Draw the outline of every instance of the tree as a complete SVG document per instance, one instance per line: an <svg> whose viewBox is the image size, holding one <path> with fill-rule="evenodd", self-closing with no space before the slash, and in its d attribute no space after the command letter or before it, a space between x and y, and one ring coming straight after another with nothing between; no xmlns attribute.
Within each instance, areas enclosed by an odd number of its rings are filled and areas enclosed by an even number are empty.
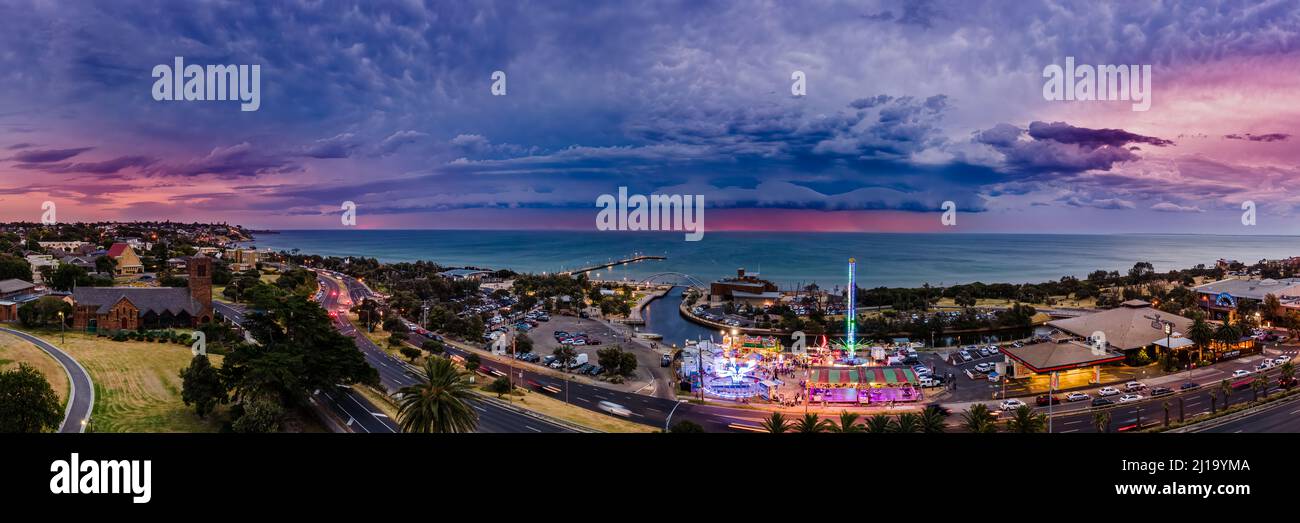
<svg viewBox="0 0 1300 523"><path fill-rule="evenodd" d="M935 406L927 406L921 414L920 424L922 433L942 433L946 431L944 416L940 408Z"/></svg>
<svg viewBox="0 0 1300 523"><path fill-rule="evenodd" d="M515 343L514 352L518 354L523 354L530 353L534 347L534 343L528 335L523 333L520 333L515 336Z"/></svg>
<svg viewBox="0 0 1300 523"><path fill-rule="evenodd" d="M422 354L421 350L408 346L404 345L398 351L411 362L414 363L415 359L417 358Z"/></svg>
<svg viewBox="0 0 1300 523"><path fill-rule="evenodd" d="M421 344L421 349L435 355L441 355L445 349L444 344L438 341L430 339L425 341Z"/></svg>
<svg viewBox="0 0 1300 523"><path fill-rule="evenodd" d="M1251 387L1253 394L1253 401L1258 401L1261 391L1264 395L1267 399L1268 379L1264 376L1258 376L1251 382Z"/></svg>
<svg viewBox="0 0 1300 523"><path fill-rule="evenodd" d="M842 411L839 415L837 422L829 422L828 429L830 432L845 433L857 433L863 431L863 426L857 422L861 416L857 413L853 413L846 411Z"/></svg>
<svg viewBox="0 0 1300 523"><path fill-rule="evenodd" d="M1013 418L1007 421L1007 431L1017 433L1039 433L1044 431L1046 427L1046 419L1044 415L1040 413L1035 413L1032 408L1027 405L1022 405L1015 410Z"/></svg>
<svg viewBox="0 0 1300 523"><path fill-rule="evenodd" d="M827 432L832 424L829 420L822 420L817 414L807 413L795 424L794 431L800 433L816 433Z"/></svg>
<svg viewBox="0 0 1300 523"><path fill-rule="evenodd" d="M1098 433L1105 433L1109 432L1111 417L1111 413L1108 411L1102 411L1098 412L1095 412L1093 416L1094 425Z"/></svg>
<svg viewBox="0 0 1300 523"><path fill-rule="evenodd" d="M280 398L272 391L261 390L245 394L239 406L239 411L232 424L232 431L240 433L270 433L279 431L284 412L284 408Z"/></svg>
<svg viewBox="0 0 1300 523"><path fill-rule="evenodd" d="M102 255L95 259L95 263L96 271L101 273L110 274L115 273L117 263L116 260L106 255Z"/></svg>
<svg viewBox="0 0 1300 523"><path fill-rule="evenodd" d="M778 434L779 433L785 433L789 431L790 425L781 412L773 412L769 417L762 420L761 425L764 430L770 433Z"/></svg>
<svg viewBox="0 0 1300 523"><path fill-rule="evenodd" d="M894 420L892 432L899 433L914 433L921 432L922 425L920 416L914 413L904 413L897 416Z"/></svg>
<svg viewBox="0 0 1300 523"><path fill-rule="evenodd" d="M877 414L866 419L864 424L865 432L878 434L891 432L893 427L893 420L890 416L883 414Z"/></svg>
<svg viewBox="0 0 1300 523"><path fill-rule="evenodd" d="M488 391L497 394L499 399L503 395L509 393L513 388L512 384L508 378L504 376L495 379L488 387Z"/></svg>
<svg viewBox="0 0 1300 523"><path fill-rule="evenodd" d="M963 414L963 425L968 432L979 433L992 433L997 431L995 416L990 412L987 406L981 403L977 403L970 406Z"/></svg>
<svg viewBox="0 0 1300 523"><path fill-rule="evenodd" d="M71 291L77 286L89 286L93 281L86 270L80 266L64 263L60 263L52 272L48 281L51 287L57 290L66 291Z"/></svg>
<svg viewBox="0 0 1300 523"><path fill-rule="evenodd" d="M20 363L17 369L0 372L0 433L33 433L57 429L63 417L63 410L60 401L45 377L38 371L25 363Z"/></svg>
<svg viewBox="0 0 1300 523"><path fill-rule="evenodd" d="M1220 382L1220 391L1222 395L1223 406L1225 410L1229 407L1229 396L1232 391L1232 387L1228 380L1225 379Z"/></svg>
<svg viewBox="0 0 1300 523"><path fill-rule="evenodd" d="M196 412L200 418L205 418L207 414L213 411L218 404L225 404L228 400L227 390L221 380L218 371L212 367L207 356L202 353L193 357L191 364L179 373L182 380L182 399L186 406L194 405Z"/></svg>
<svg viewBox="0 0 1300 523"><path fill-rule="evenodd" d="M1198 360L1203 359L1202 355L1205 347L1216 338L1213 327L1205 320L1203 314L1197 314L1192 324L1188 330L1187 337L1197 345L1198 353Z"/></svg>
<svg viewBox="0 0 1300 523"><path fill-rule="evenodd" d="M471 372L475 372L481 365L481 359L479 355L471 353L466 358L464 365L467 371Z"/></svg>
<svg viewBox="0 0 1300 523"><path fill-rule="evenodd" d="M73 309L72 305L61 299L53 296L45 296L33 301L27 302L18 308L18 319L23 326L28 328L43 327L58 327L60 319L59 313L63 313L63 321L71 320Z"/></svg>
<svg viewBox="0 0 1300 523"><path fill-rule="evenodd" d="M33 278L30 264L24 259L19 257L6 254L0 254L0 280L13 279L17 279L31 282Z"/></svg>
<svg viewBox="0 0 1300 523"><path fill-rule="evenodd" d="M475 400L469 372L457 369L448 358L432 358L425 359L422 378L419 383L399 389L399 426L403 432L430 433L452 433L473 432L477 427L478 415L471 405Z"/></svg>

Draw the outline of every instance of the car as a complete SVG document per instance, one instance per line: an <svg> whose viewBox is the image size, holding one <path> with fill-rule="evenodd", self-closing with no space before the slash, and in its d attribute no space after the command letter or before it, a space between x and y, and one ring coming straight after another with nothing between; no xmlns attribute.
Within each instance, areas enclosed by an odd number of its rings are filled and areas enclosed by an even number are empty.
<svg viewBox="0 0 1300 523"><path fill-rule="evenodd" d="M1200 384L1192 382L1185 382L1179 386L1179 389L1184 391L1189 390L1200 388Z"/></svg>
<svg viewBox="0 0 1300 523"><path fill-rule="evenodd" d="M1080 392L1072 392L1066 395L1066 400L1072 402L1087 400L1091 397L1088 394Z"/></svg>
<svg viewBox="0 0 1300 523"><path fill-rule="evenodd" d="M589 369L594 366L590 363L583 363L574 369L574 372L581 374L586 374Z"/></svg>
<svg viewBox="0 0 1300 523"><path fill-rule="evenodd" d="M587 341L584 339L578 338L580 339L575 339L572 344L573 345L578 346L582 346L587 345Z"/></svg>
<svg viewBox="0 0 1300 523"><path fill-rule="evenodd" d="M1098 394L1103 397L1106 396L1119 395L1120 391L1113 387L1104 387L1098 390Z"/></svg>
<svg viewBox="0 0 1300 523"><path fill-rule="evenodd" d="M619 404L607 401L600 401L597 406L601 410L610 414L622 417L630 417L631 411Z"/></svg>
<svg viewBox="0 0 1300 523"><path fill-rule="evenodd" d="M1123 394L1119 399L1119 403L1127 403L1139 401L1145 398L1139 394Z"/></svg>
<svg viewBox="0 0 1300 523"><path fill-rule="evenodd" d="M991 346L988 348L988 352L995 355L1000 354L1000 349L996 346Z"/></svg>
<svg viewBox="0 0 1300 523"><path fill-rule="evenodd" d="M1100 397L1092 400L1091 405L1093 408L1099 407L1104 407L1109 406L1114 404L1115 402L1107 398Z"/></svg>
<svg viewBox="0 0 1300 523"><path fill-rule="evenodd" d="M929 388L938 387L943 385L943 381L939 378L928 376L919 378L919 382L920 386L924 388Z"/></svg>
<svg viewBox="0 0 1300 523"><path fill-rule="evenodd" d="M548 366L553 369L559 369L564 365L562 365L561 361L557 360L552 362L548 365Z"/></svg>
<svg viewBox="0 0 1300 523"><path fill-rule="evenodd" d="M1231 378L1239 378L1251 375L1249 371L1242 369L1238 369L1232 373Z"/></svg>
<svg viewBox="0 0 1300 523"><path fill-rule="evenodd" d="M586 341L587 346L588 345L599 345L602 343L599 339L593 338L590 339Z"/></svg>
<svg viewBox="0 0 1300 523"><path fill-rule="evenodd" d="M1125 391L1130 392L1141 390L1146 388L1145 384L1135 381L1130 381L1125 384L1124 389Z"/></svg>
<svg viewBox="0 0 1300 523"><path fill-rule="evenodd" d="M932 374L932 370L922 365L913 365L913 371L919 376L917 377L922 377L926 375Z"/></svg>
<svg viewBox="0 0 1300 523"><path fill-rule="evenodd" d="M1061 403L1061 399L1059 397L1045 394L1037 396L1036 401L1036 405L1042 406L1055 405Z"/></svg>
<svg viewBox="0 0 1300 523"><path fill-rule="evenodd" d="M987 348L981 348L976 352L982 357L987 357L991 354L990 353Z"/></svg>
<svg viewBox="0 0 1300 523"><path fill-rule="evenodd" d="M970 353L965 350L962 350L958 352L959 356L965 361L971 361L972 359Z"/></svg>
<svg viewBox="0 0 1300 523"><path fill-rule="evenodd" d="M1001 402L1000 409L1006 411L1014 410L1026 405L1024 402L1018 399L1013 398L1011 399L1007 399Z"/></svg>
<svg viewBox="0 0 1300 523"><path fill-rule="evenodd" d="M980 363L976 365L975 364L974 369L979 372L986 373L991 372L995 367L992 363Z"/></svg>
<svg viewBox="0 0 1300 523"><path fill-rule="evenodd" d="M1165 387L1156 387L1151 390L1151 396L1156 397L1171 394L1174 392L1172 389Z"/></svg>
<svg viewBox="0 0 1300 523"><path fill-rule="evenodd" d="M603 371L603 367L597 364L593 364L585 373L594 376L600 375Z"/></svg>
<svg viewBox="0 0 1300 523"><path fill-rule="evenodd" d="M1266 359L1259 364L1256 368L1256 372L1260 372L1265 371L1274 367L1276 365L1270 360Z"/></svg>
<svg viewBox="0 0 1300 523"><path fill-rule="evenodd" d="M1274 359L1273 361L1275 365L1281 365L1290 361L1292 356L1287 355L1283 355Z"/></svg>

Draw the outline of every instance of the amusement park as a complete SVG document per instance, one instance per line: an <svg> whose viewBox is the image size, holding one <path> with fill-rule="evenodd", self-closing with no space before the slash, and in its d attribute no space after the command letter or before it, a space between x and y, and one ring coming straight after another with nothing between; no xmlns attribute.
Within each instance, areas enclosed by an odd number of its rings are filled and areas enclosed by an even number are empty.
<svg viewBox="0 0 1300 523"><path fill-rule="evenodd" d="M709 340L690 341L682 351L678 378L701 398L746 403L756 400L787 406L829 405L888 406L918 402L924 399L920 379L912 368L905 364L910 356L915 359L916 349L908 340L898 339L889 344L863 345L858 339L856 315L851 312L844 315L844 337L830 340L824 333L809 344L802 332L793 332L790 346L786 347L777 335L749 335L735 328L718 330L719 341ZM851 257L848 261L848 280L845 311L856 311L856 260Z"/></svg>

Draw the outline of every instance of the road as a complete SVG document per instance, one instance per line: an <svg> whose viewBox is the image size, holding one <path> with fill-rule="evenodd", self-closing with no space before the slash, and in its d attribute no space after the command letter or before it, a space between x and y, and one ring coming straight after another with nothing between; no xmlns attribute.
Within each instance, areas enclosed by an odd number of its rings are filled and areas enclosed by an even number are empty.
<svg viewBox="0 0 1300 523"><path fill-rule="evenodd" d="M64 419L60 425L58 432L63 433L80 433L84 432L92 414L94 402L94 388L90 377L86 370L72 357L57 347L37 337L27 333L6 328L0 328L0 331L12 334L34 344L55 358L67 372L69 378L70 390Z"/></svg>
<svg viewBox="0 0 1300 523"><path fill-rule="evenodd" d="M1291 433L1300 432L1300 402L1287 400L1281 401L1258 412L1226 423L1201 430L1192 430L1189 432L1222 433L1261 433L1268 432Z"/></svg>
<svg viewBox="0 0 1300 523"><path fill-rule="evenodd" d="M400 432L396 422L385 415L364 397L349 387L341 387L333 391L321 390L312 395L311 400L331 412L344 422L344 428L352 432L373 433L391 433ZM217 301L213 301L214 309L228 319L240 325L245 321L245 309L241 306Z"/></svg>
<svg viewBox="0 0 1300 523"><path fill-rule="evenodd" d="M336 326L343 333L353 338L369 364L378 371L382 385L391 394L403 387L419 383L419 369L409 363L394 357L379 347L350 323L345 314L339 313L336 319ZM541 433L574 432L569 428L529 414L488 402L476 402L473 406L479 413L478 433ZM345 283L318 273L318 278L325 290L321 305L332 311L346 310L361 299L369 295L369 290L354 280L348 281L348 292L341 292Z"/></svg>

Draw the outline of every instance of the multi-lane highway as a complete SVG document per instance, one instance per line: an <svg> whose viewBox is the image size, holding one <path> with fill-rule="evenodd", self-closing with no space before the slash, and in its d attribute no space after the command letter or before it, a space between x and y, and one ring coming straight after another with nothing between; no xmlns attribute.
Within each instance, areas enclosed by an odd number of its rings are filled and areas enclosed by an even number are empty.
<svg viewBox="0 0 1300 523"><path fill-rule="evenodd" d="M345 313L338 313L335 325L345 334L353 338L369 364L378 371L382 385L390 393L419 382L418 368L391 355L383 350L348 321ZM478 432L544 433L563 432L573 432L568 428L522 411L484 401L475 403L473 407L479 412ZM321 274L317 277L325 290L322 299L322 306L331 311L346 310L361 299L369 295L369 290L353 279L348 285L332 277Z"/></svg>
<svg viewBox="0 0 1300 523"><path fill-rule="evenodd" d="M32 343L46 352L56 359L69 375L70 392L65 410L65 416L57 432L66 433L79 433L84 432L90 419L94 403L94 388L90 377L86 370L72 357L60 349L42 339L24 332L0 327L0 331L11 334Z"/></svg>

